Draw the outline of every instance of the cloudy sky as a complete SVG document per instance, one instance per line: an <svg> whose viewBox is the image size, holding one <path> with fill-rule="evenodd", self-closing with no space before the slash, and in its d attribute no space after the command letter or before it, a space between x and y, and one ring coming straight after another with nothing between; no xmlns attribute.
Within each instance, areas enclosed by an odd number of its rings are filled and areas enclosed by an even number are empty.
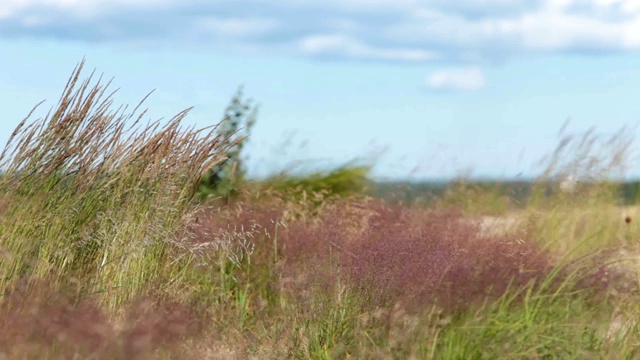
<svg viewBox="0 0 640 360"><path fill-rule="evenodd" d="M470 170L477 176L506 177L536 174L535 162L555 147L558 130L569 117L572 131L583 131L594 125L600 132L613 132L625 124L635 126L640 118L640 0L195 0L0 0L0 141L4 143L13 128L37 102L47 99L43 111L54 105L73 67L85 56L89 67L114 78L119 103L137 103L148 91L156 89L148 103L151 118L168 117L187 107L195 106L187 122L204 126L217 122L232 94L242 84L246 94L260 104L260 113L249 146L250 171L257 177L301 162L338 165L356 158L377 158L376 175L386 178L446 178Z"/></svg>

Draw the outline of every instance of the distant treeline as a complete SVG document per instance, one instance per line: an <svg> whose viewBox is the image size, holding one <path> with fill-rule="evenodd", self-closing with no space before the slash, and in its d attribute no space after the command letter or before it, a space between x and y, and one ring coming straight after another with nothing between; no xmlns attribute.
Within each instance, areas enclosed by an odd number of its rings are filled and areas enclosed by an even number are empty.
<svg viewBox="0 0 640 360"><path fill-rule="evenodd" d="M524 204L531 196L535 186L541 186L539 182L528 180L509 181L505 180L478 180L454 181L436 180L416 182L404 181L368 181L367 188L367 193L374 197L383 199L393 203L400 202L407 205L419 203L427 204L435 200L443 198L448 192L458 190L462 188L473 189L477 192L493 193L498 196L507 196L512 204ZM640 180L633 180L620 183L608 183L607 185L616 185L621 205L628 205L637 204L640 199ZM542 184L546 194L550 195L559 190L556 183ZM0 179L4 177L4 172L0 170ZM585 184L589 185L603 185L601 184Z"/></svg>
<svg viewBox="0 0 640 360"><path fill-rule="evenodd" d="M492 192L499 196L508 196L515 203L524 203L531 195L535 186L540 184L533 181L512 181L482 180L480 181L434 181L412 182L393 181L375 182L370 183L369 188L370 195L394 202L401 202L408 205L418 202L427 203L443 197L448 191L463 186L481 191ZM620 200L622 204L629 205L637 203L640 195L640 180L633 180L620 183L611 183L607 185L617 185ZM559 190L556 183L542 184L546 194L550 195Z"/></svg>

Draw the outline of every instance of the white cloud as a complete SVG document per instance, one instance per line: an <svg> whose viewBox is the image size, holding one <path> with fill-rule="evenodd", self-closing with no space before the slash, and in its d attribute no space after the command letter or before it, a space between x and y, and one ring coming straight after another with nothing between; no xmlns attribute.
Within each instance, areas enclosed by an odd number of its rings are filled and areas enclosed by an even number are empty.
<svg viewBox="0 0 640 360"><path fill-rule="evenodd" d="M169 5L176 0L2 0L0 7L0 20L10 18L14 16L28 16L32 13L37 12L48 12L50 16L60 12L76 18L86 17L89 18L105 12L124 12L131 9L147 8L145 9L159 8Z"/></svg>
<svg viewBox="0 0 640 360"><path fill-rule="evenodd" d="M215 34L219 36L228 36L241 38L259 35L273 30L279 27L279 23L275 19L261 18L232 18L208 17L206 18L195 20L194 29Z"/></svg>
<svg viewBox="0 0 640 360"><path fill-rule="evenodd" d="M475 91L483 89L486 85L486 80L484 74L481 69L473 67L463 68L445 69L437 71L428 76L426 83L427 87L434 90L443 90L447 91L451 90L462 91Z"/></svg>
<svg viewBox="0 0 640 360"><path fill-rule="evenodd" d="M531 50L558 50L569 49L573 47L609 48L618 48L622 46L627 34L626 24L605 22L589 17L550 11L546 11L527 15L515 21L506 22L504 27L509 27L522 38L522 47Z"/></svg>
<svg viewBox="0 0 640 360"><path fill-rule="evenodd" d="M146 41L171 44L225 43L234 48L249 48L264 52L282 52L309 57L331 57L335 59L415 62L444 61L459 65L485 65L494 61L535 54L562 52L583 52L602 53L640 50L640 0L346 0L30 0L0 0L0 38L9 36L54 37L67 40L104 41Z"/></svg>
<svg viewBox="0 0 640 360"><path fill-rule="evenodd" d="M368 60L407 61L426 61L435 59L439 56L435 53L417 48L376 48L347 37L337 34L335 35L314 35L304 38L299 45L302 52L310 55L321 56L338 56L342 55L350 58Z"/></svg>

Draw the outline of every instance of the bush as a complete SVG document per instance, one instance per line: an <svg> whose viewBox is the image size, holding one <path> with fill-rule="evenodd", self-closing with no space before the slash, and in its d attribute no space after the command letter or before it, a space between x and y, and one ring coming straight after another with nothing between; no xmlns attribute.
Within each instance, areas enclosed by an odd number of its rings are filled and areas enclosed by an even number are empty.
<svg viewBox="0 0 640 360"><path fill-rule="evenodd" d="M358 167L343 167L327 172L317 172L306 175L284 175L272 178L267 180L262 184L264 188L281 192L290 196L294 199L299 199L305 197L311 197L315 194L319 195L318 202L330 197L346 197L364 193L369 182L367 178L370 168L362 166Z"/></svg>

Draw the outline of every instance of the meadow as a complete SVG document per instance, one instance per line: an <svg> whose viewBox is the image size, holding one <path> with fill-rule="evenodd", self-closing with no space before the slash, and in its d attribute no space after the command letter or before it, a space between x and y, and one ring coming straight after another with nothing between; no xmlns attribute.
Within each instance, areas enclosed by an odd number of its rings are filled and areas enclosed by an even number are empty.
<svg viewBox="0 0 640 360"><path fill-rule="evenodd" d="M132 110L114 105L108 85L82 75L82 63L72 75L56 107L43 119L26 118L12 135L0 158L3 173L0 184L0 357L12 359L594 359L634 359L639 357L640 216L632 186L610 180L623 173L632 140L624 130L604 137L593 132L565 137L541 164L541 176L525 184L457 182L436 187L436 192L422 196L367 179L367 167L342 168L328 173L280 176L260 181L232 181L223 198L203 189L203 177L210 169L223 165L239 140L229 141L230 133L217 127L198 129L181 125L188 110L165 122L148 122L140 105ZM558 180L570 175L584 180L567 188Z"/></svg>

